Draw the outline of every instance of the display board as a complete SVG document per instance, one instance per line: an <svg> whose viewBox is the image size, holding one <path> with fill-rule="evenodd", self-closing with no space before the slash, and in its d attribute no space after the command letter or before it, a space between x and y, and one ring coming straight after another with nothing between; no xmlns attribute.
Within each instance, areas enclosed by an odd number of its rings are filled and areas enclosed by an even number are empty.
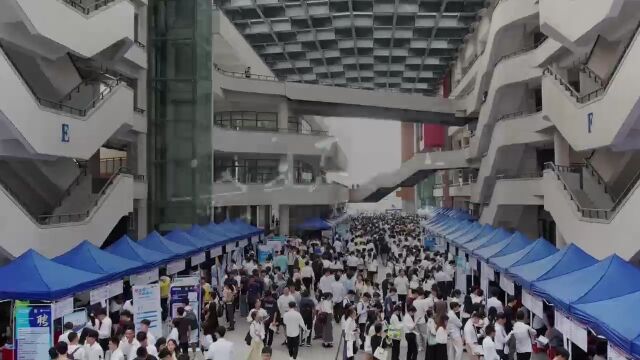
<svg viewBox="0 0 640 360"><path fill-rule="evenodd" d="M51 304L17 304L14 310L14 324L15 328L14 347L14 360L50 359L48 352L53 345L53 310Z"/></svg>
<svg viewBox="0 0 640 360"><path fill-rule="evenodd" d="M140 331L140 321L147 318L150 322L149 330L158 338L162 336L161 306L160 303L160 285L156 283L153 284L139 285L133 287L133 305L134 309L133 314L136 333Z"/></svg>

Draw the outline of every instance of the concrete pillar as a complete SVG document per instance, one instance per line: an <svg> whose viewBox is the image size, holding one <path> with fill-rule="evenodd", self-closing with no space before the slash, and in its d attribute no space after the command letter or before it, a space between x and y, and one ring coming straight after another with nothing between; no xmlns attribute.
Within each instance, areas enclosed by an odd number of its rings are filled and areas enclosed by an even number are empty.
<svg viewBox="0 0 640 360"><path fill-rule="evenodd" d="M570 163L570 157L571 149L568 143L565 138L561 135L559 131L554 132L554 156L555 156L554 160L556 165L568 166Z"/></svg>
<svg viewBox="0 0 640 360"><path fill-rule="evenodd" d="M260 228L264 228L266 224L264 222L264 216L263 212L265 211L265 206L261 205L260 205L258 206L257 207L257 213L256 226Z"/></svg>
<svg viewBox="0 0 640 360"><path fill-rule="evenodd" d="M560 231L556 226L556 247L560 249L561 249L567 246L568 245L567 242L561 233Z"/></svg>
<svg viewBox="0 0 640 360"><path fill-rule="evenodd" d="M147 173L147 134L143 133L137 134L136 149L136 166L135 170L137 174L142 175L146 175Z"/></svg>
<svg viewBox="0 0 640 360"><path fill-rule="evenodd" d="M142 239L146 237L148 233L147 224L148 223L147 216L147 200L134 200L134 206L136 209L137 215L137 219L133 219L136 221L137 239Z"/></svg>
<svg viewBox="0 0 640 360"><path fill-rule="evenodd" d="M287 129L288 127L288 119L290 114L288 101L289 100L285 99L279 103L278 112L278 128L283 129Z"/></svg>
<svg viewBox="0 0 640 360"><path fill-rule="evenodd" d="M286 176L287 184L291 185L294 184L294 157L292 153L288 153L285 160L286 162L287 169Z"/></svg>
<svg viewBox="0 0 640 360"><path fill-rule="evenodd" d="M289 205L279 205L279 209L280 231L280 235L289 235L289 225L290 227L289 220L290 216L289 211Z"/></svg>

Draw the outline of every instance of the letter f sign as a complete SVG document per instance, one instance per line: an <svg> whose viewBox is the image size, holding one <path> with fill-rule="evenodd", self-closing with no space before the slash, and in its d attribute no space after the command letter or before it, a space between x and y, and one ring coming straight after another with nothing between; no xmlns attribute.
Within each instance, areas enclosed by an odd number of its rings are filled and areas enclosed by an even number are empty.
<svg viewBox="0 0 640 360"><path fill-rule="evenodd" d="M63 122L61 130L61 142L66 143L70 142L69 128L69 124L64 124Z"/></svg>

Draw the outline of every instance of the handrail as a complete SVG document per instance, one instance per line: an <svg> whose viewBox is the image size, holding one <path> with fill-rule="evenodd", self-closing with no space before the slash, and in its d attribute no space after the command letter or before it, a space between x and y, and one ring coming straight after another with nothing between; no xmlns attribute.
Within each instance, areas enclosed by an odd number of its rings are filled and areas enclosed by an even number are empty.
<svg viewBox="0 0 640 360"><path fill-rule="evenodd" d="M531 51L536 49L542 45L548 38L549 37L544 37L535 43L531 46L525 47L504 55L499 58L498 59L495 63L494 67L501 63L503 61L507 59L512 58Z"/></svg>
<svg viewBox="0 0 640 360"><path fill-rule="evenodd" d="M218 65L214 63L213 65L215 70L220 73L227 76L238 78L258 80L277 82L286 82L286 80L281 80L275 76L267 75L263 75L251 73L241 72L235 72L222 69ZM321 83L316 85L326 86L330 86L364 90L381 92L402 93L401 88L374 88L355 85L346 84L338 84L334 85Z"/></svg>
<svg viewBox="0 0 640 360"><path fill-rule="evenodd" d="M83 108L73 107L60 102L40 97L37 94L31 86L25 79L24 74L22 73L8 54L4 46L0 41L0 51L8 61L21 79L22 83L25 84L33 96L39 104L52 109L66 112L73 115L82 116L86 116L89 110L94 109L100 99L101 100L123 81L124 81L118 78L114 79L115 84L109 84L94 98Z"/></svg>
<svg viewBox="0 0 640 360"><path fill-rule="evenodd" d="M456 81L453 87L457 87L462 80L463 80L466 75L472 68L480 57L484 54L485 49L483 49L480 53L476 54L475 57L471 60L469 64L468 64L462 68L460 77Z"/></svg>
<svg viewBox="0 0 640 360"><path fill-rule="evenodd" d="M56 203L57 205L55 206L60 206L64 200L66 198L70 195L73 188L80 184L82 178L86 176L88 172L86 167L81 167L79 173L71 182L63 192L60 198Z"/></svg>
<svg viewBox="0 0 640 360"><path fill-rule="evenodd" d="M496 119L498 122L503 120L512 119L518 118L535 114L540 113L542 110L542 106L538 106L534 111L519 111L502 115Z"/></svg>
<svg viewBox="0 0 640 360"><path fill-rule="evenodd" d="M115 1L116 0L97 0L92 4L88 5L84 5L74 0L62 0L66 3L73 8L81 12L86 15L89 15L93 11L97 10Z"/></svg>
<svg viewBox="0 0 640 360"><path fill-rule="evenodd" d="M129 169L121 167L118 171L113 173L97 194L97 197L90 208L85 211L76 213L43 215L37 216L37 222L43 225L58 224L65 222L76 222L81 221L89 217L91 213L98 205L109 188L115 181L118 176L122 174L130 174ZM52 221L55 219L60 220L56 222Z"/></svg>
<svg viewBox="0 0 640 360"><path fill-rule="evenodd" d="M495 175L496 180L505 180L526 179L537 179L542 177L542 172L540 171L528 171L530 172L526 172L515 174L509 174L505 173Z"/></svg>
<svg viewBox="0 0 640 360"><path fill-rule="evenodd" d="M579 64L579 69L584 72L590 77L588 78L593 78L594 82L600 87L604 87L606 82L587 65L585 64Z"/></svg>
<svg viewBox="0 0 640 360"><path fill-rule="evenodd" d="M598 184L602 186L604 192L610 196L614 201L612 193L611 193L607 183L604 178L595 168L589 159L585 158L585 168L590 171L592 176L596 178Z"/></svg>
<svg viewBox="0 0 640 360"><path fill-rule="evenodd" d="M253 131L264 132L283 133L287 133L303 135L328 135L328 131L313 130L308 131L310 132L302 132L296 129L282 128L270 128L250 127L240 126L242 127L232 126L227 126L219 121L215 121L215 126L219 128L231 130L236 131Z"/></svg>

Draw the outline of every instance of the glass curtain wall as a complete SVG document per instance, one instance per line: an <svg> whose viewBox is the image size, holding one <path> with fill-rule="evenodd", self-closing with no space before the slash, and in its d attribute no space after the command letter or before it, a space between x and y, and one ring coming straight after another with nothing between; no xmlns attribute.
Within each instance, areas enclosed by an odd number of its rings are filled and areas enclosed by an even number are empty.
<svg viewBox="0 0 640 360"><path fill-rule="evenodd" d="M148 146L149 190L149 226L162 231L173 227L208 222L211 216L211 199L213 175L212 156L212 48L212 5L210 0L149 0L149 7L149 106Z"/></svg>

